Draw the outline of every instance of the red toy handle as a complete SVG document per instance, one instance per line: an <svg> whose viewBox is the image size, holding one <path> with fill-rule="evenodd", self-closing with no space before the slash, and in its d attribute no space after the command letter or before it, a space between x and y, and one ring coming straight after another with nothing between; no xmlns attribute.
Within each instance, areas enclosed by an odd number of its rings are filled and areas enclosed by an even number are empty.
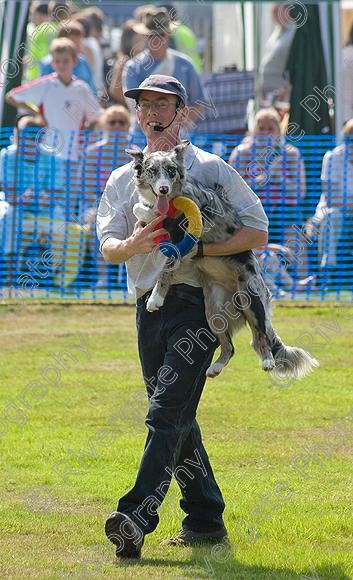
<svg viewBox="0 0 353 580"><path fill-rule="evenodd" d="M179 210L177 210L174 206L172 199L169 203L167 213L167 217L171 217L171 218L175 217ZM159 244L162 242L171 240L168 234L163 234L155 237L154 239L157 244ZM160 229L163 226L164 220L160 222L155 226L153 231Z"/></svg>

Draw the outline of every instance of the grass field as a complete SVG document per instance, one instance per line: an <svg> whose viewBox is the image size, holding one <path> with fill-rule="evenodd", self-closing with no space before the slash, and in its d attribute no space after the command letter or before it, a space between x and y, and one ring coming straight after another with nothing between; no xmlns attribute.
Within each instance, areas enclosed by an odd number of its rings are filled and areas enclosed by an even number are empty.
<svg viewBox="0 0 353 580"><path fill-rule="evenodd" d="M308 578L339 580L353 578L353 471L352 332L353 310L345 311L333 305L307 308L276 307L273 324L286 342L292 345L304 331L311 334L312 350L322 365L307 380L287 385L271 383L259 366L257 357L249 346L249 333L244 330L236 340L238 353L218 380L207 382L198 414L204 440L227 505L224 517L233 546L193 548L164 548L158 542L178 531L182 517L175 481L160 512L161 521L156 531L146 538L142 560L134 564L116 562L112 545L105 538L103 529L106 516L115 508L118 497L132 485L144 443L143 409L131 403L143 389L137 354L133 307L36 305L7 313L0 321L2 341L1 352L1 489L0 578L160 578L289 579ZM98 430L111 425L110 438ZM69 351L65 358L57 358L62 350Z"/></svg>

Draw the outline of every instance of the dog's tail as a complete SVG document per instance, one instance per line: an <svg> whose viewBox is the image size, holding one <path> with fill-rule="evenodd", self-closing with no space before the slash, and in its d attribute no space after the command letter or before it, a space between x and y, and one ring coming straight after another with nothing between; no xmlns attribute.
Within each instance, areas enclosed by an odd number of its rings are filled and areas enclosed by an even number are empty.
<svg viewBox="0 0 353 580"><path fill-rule="evenodd" d="M276 363L275 371L276 377L286 379L291 376L294 379L301 379L311 372L314 368L319 366L319 362L307 352L304 349L288 346L287 347L275 333L271 345L271 350Z"/></svg>

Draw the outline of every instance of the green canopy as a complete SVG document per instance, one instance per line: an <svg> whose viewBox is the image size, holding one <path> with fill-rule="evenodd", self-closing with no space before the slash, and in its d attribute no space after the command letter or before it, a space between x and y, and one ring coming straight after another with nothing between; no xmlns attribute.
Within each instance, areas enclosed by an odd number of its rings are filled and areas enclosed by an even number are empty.
<svg viewBox="0 0 353 580"><path fill-rule="evenodd" d="M327 134L332 132L328 104L323 90L329 85L327 75L321 34L319 9L317 5L310 5L306 4L307 18L306 22L297 28L293 41L287 63L287 68L289 75L289 80L292 85L292 90L290 102L290 123L295 123L299 126L297 134L304 130L306 135ZM293 11L297 10L294 4Z"/></svg>
<svg viewBox="0 0 353 580"><path fill-rule="evenodd" d="M16 115L16 111L13 107L9 107L4 101L4 97L7 92L13 88L21 84L22 72L22 60L25 51L26 29L28 18L29 0L0 0L0 122L2 126L10 126L14 124L14 120Z"/></svg>

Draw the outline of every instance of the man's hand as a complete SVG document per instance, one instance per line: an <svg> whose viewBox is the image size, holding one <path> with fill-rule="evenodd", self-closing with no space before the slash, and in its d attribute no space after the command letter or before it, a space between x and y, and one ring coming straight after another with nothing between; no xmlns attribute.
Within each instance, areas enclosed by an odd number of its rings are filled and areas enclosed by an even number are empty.
<svg viewBox="0 0 353 580"><path fill-rule="evenodd" d="M156 245L155 238L160 235L169 234L164 228L160 228L154 231L154 228L166 218L166 215L161 215L156 218L146 225L141 221L136 222L132 235L126 240L130 249L136 254L143 254L152 252Z"/></svg>
<svg viewBox="0 0 353 580"><path fill-rule="evenodd" d="M147 254L152 252L156 246L155 238L160 235L169 234L164 228L160 228L154 231L152 229L156 226L168 216L162 215L154 219L148 225L144 225L141 221L136 222L134 229L130 237L125 240L119 240L114 238L110 238L103 244L102 251L104 259L108 262L114 264L124 262L137 254Z"/></svg>

